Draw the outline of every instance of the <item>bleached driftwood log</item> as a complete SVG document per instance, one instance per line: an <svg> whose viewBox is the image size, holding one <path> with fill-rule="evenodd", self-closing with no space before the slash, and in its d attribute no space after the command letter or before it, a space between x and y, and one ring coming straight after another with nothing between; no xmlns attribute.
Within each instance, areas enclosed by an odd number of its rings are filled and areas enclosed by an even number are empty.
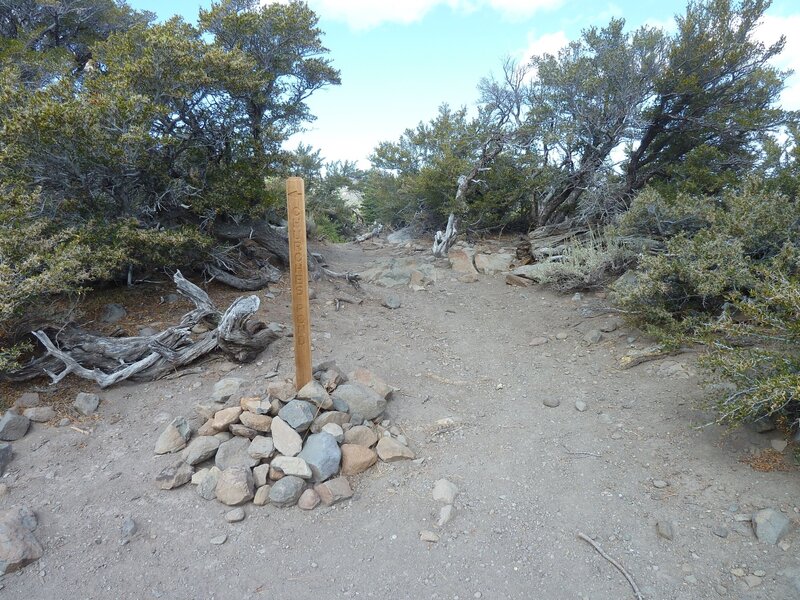
<svg viewBox="0 0 800 600"><path fill-rule="evenodd" d="M455 242L458 234L457 227L456 216L452 213L449 216L446 228L444 232L438 231L435 233L433 245L432 249L434 257L439 258L447 257L449 250Z"/></svg>
<svg viewBox="0 0 800 600"><path fill-rule="evenodd" d="M47 350L46 355L20 370L29 375L41 375L44 371L55 384L71 373L96 382L100 387L105 388L124 380L155 380L217 349L221 350L235 360L243 362L252 360L279 336L265 324L251 319L258 309L260 302L258 296L240 297L223 313L219 312L205 291L190 282L178 271L173 278L179 292L195 303L195 309L185 315L179 324L154 335L116 338L96 336L74 325L67 326L52 337L42 330L32 332ZM211 328L208 332L192 335L191 328L202 322ZM20 380L24 373L12 374L8 378Z"/></svg>
<svg viewBox="0 0 800 600"><path fill-rule="evenodd" d="M356 237L355 242L357 243L361 243L375 237L379 236L383 229L383 225L381 224L375 223L371 231Z"/></svg>

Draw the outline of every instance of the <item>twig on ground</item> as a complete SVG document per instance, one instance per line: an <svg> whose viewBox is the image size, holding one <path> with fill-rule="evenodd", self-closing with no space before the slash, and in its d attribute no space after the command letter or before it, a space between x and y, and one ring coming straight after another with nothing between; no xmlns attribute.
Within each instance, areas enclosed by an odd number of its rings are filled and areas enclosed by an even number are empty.
<svg viewBox="0 0 800 600"><path fill-rule="evenodd" d="M588 543L604 558L620 571L630 584L636 596L637 600L643 600L643 597L638 587L630 574L615 560L608 555L599 545L586 535L580 532L578 532L577 536Z"/></svg>
<svg viewBox="0 0 800 600"><path fill-rule="evenodd" d="M573 451L568 448L565 444L561 444L565 450L567 454L577 456L595 457L600 458L603 456L600 454L587 451Z"/></svg>

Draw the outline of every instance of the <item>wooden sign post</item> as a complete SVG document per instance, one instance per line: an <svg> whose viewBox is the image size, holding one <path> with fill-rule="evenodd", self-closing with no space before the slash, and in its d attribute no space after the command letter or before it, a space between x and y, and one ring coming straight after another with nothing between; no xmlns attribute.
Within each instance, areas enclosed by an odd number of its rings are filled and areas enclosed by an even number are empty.
<svg viewBox="0 0 800 600"><path fill-rule="evenodd" d="M294 343L296 371L295 376L295 386L299 390L312 379L310 319L306 233L304 182L302 178L292 177L287 180L287 206L292 309L294 328Z"/></svg>

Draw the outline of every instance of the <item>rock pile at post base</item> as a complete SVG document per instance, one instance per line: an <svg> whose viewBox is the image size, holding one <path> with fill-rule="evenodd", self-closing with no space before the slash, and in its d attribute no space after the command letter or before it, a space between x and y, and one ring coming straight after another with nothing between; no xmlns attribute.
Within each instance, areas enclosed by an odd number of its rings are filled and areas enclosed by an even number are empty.
<svg viewBox="0 0 800 600"><path fill-rule="evenodd" d="M198 405L197 410L205 422L194 435L188 430L186 417L176 417L157 438L154 449L155 454L179 455L180 459L173 461L158 474L155 484L166 490L178 488L190 482L197 486L197 493L205 500L214 499L231 507L251 502L257 505L271 504L282 508L296 505L305 510L312 510L320 504L330 506L353 495L349 477L364 472L379 461L392 462L413 459L415 454L408 446L406 438L382 416L393 389L369 370L359 368L346 376L332 360L314 367L314 379L297 391L290 380L268 382L262 396L236 397L241 380L220 381L214 389L230 388L230 393L212 395L217 405Z"/></svg>

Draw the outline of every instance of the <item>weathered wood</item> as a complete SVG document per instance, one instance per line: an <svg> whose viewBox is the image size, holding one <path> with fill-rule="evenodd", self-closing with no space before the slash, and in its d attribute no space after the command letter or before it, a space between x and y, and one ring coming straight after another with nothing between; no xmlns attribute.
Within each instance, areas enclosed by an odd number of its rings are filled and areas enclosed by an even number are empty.
<svg viewBox="0 0 800 600"><path fill-rule="evenodd" d="M71 373L95 382L103 389L124 380L154 380L180 368L217 349L242 362L252 360L279 336L262 322L250 320L259 308L260 302L257 296L238 298L222 315L204 291L177 272L173 278L179 291L195 304L195 309L185 315L179 324L154 335L116 338L98 336L87 332L71 324L49 336L43 329L32 333L46 349L46 355L24 368L25 373L47 374L55 384ZM192 335L191 330L201 320L215 328L200 335Z"/></svg>
<svg viewBox="0 0 800 600"><path fill-rule="evenodd" d="M213 279L239 290L246 291L256 291L266 288L270 283L274 283L280 280L281 276L281 271L268 265L264 266L252 276L248 277L240 277L207 263L205 270Z"/></svg>
<svg viewBox="0 0 800 600"><path fill-rule="evenodd" d="M308 284L308 271L306 233L304 183L302 178L292 177L287 179L287 210L289 223L290 275L292 294L292 311L294 327L295 375L295 384L298 390L312 379L310 315Z"/></svg>
<svg viewBox="0 0 800 600"><path fill-rule="evenodd" d="M439 258L445 257L456 240L458 232L457 227L457 221L455 216L452 212L449 216L445 232L437 231L435 235L432 249L434 257Z"/></svg>
<svg viewBox="0 0 800 600"><path fill-rule="evenodd" d="M356 237L355 242L357 243L361 243L375 237L379 236L383 229L383 225L381 224L375 223L373 228L371 231Z"/></svg>

